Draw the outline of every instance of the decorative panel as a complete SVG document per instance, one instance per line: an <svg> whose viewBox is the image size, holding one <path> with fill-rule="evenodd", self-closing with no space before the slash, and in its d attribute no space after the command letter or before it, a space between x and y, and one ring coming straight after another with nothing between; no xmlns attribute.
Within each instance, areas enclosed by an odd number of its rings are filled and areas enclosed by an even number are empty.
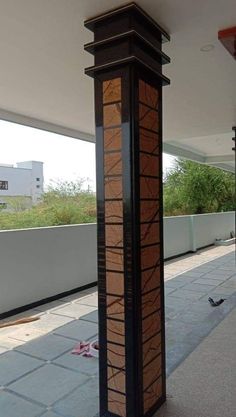
<svg viewBox="0 0 236 417"><path fill-rule="evenodd" d="M104 168L105 210L105 241L106 249L105 253L106 295L107 337L108 341L107 346L107 385L108 389L107 404L109 411L124 417L126 416L126 400L125 396L126 388L125 353L125 316L124 293L124 274L123 207L123 181L122 174L123 170L122 161L122 127L121 129L122 115L121 78L115 78L103 81L102 93L103 95L103 124Z"/></svg>
<svg viewBox="0 0 236 417"><path fill-rule="evenodd" d="M160 287L161 283L160 256L160 205L159 201L160 195L160 184L161 180L159 147L159 129L158 100L159 96L158 89L153 87L141 79L139 81L139 138L140 160L139 171L140 169L140 237L141 257L142 305L143 373L143 399L144 413L148 412L153 406L162 396L161 386L159 382L162 375L162 334L161 292Z"/></svg>

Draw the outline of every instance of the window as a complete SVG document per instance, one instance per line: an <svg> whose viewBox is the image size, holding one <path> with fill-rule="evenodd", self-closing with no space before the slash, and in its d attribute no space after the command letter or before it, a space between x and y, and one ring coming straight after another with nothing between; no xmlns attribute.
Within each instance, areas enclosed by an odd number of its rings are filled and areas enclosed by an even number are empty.
<svg viewBox="0 0 236 417"><path fill-rule="evenodd" d="M8 190L8 181L4 181L0 180L0 190Z"/></svg>
<svg viewBox="0 0 236 417"><path fill-rule="evenodd" d="M36 188L40 188L40 185L37 185Z"/></svg>
<svg viewBox="0 0 236 417"><path fill-rule="evenodd" d="M41 179L37 177L36 180L37 181L39 182L40 180Z"/></svg>

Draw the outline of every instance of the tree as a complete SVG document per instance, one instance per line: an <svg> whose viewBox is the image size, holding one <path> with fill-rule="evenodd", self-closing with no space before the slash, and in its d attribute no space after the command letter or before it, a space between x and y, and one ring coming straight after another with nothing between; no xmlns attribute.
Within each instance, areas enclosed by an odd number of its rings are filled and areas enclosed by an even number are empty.
<svg viewBox="0 0 236 417"><path fill-rule="evenodd" d="M234 174L227 172L217 168L211 167L186 160L178 159L175 164L172 170L168 172L164 181L164 211L165 215L198 214L213 212L227 211L235 209L235 179Z"/></svg>

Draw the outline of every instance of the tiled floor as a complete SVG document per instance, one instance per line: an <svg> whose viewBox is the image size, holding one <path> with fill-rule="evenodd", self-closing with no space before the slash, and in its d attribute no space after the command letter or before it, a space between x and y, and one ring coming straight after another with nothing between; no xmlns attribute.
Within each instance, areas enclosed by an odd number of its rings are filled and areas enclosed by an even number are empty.
<svg viewBox="0 0 236 417"><path fill-rule="evenodd" d="M235 353L236 339L236 331L235 327L236 319L236 307L197 347L180 365L170 376L167 381L167 401L156 414L156 417L229 417L236 416L236 399L235 392L236 370L236 357Z"/></svg>
<svg viewBox="0 0 236 417"><path fill-rule="evenodd" d="M59 300L11 318L11 320L28 315L41 317L37 322L0 329L0 417L92 417L98 413L98 364L95 358L90 359L72 355L71 351L78 340L93 340L97 338L97 294L95 288ZM166 332L167 354L167 374L169 375L228 314L236 305L236 276L234 247L216 247L168 262L165 267L166 281ZM209 295L217 299L222 297L227 299L220 307L212 308L207 299Z"/></svg>

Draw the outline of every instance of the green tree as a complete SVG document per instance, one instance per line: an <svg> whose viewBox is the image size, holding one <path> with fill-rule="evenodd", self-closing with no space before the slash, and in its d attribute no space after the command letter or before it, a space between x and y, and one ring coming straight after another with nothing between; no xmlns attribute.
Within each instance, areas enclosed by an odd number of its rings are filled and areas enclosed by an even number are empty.
<svg viewBox="0 0 236 417"><path fill-rule="evenodd" d="M213 212L227 211L235 209L235 179L234 174L227 172L217 168L211 167L187 160L179 159L175 162L174 168L168 172L164 181L164 211L165 215L198 214Z"/></svg>

